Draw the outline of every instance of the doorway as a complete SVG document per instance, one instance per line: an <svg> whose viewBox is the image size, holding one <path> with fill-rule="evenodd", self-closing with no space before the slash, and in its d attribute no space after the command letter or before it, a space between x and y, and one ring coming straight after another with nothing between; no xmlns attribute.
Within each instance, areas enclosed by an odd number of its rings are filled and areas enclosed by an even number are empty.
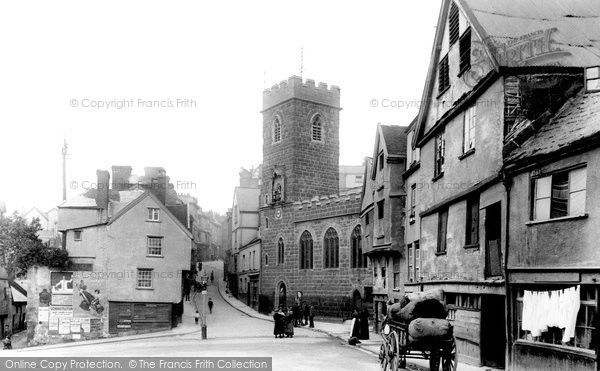
<svg viewBox="0 0 600 371"><path fill-rule="evenodd" d="M362 298L360 292L357 290L356 289L353 293L353 297L352 301L353 305L353 309L362 310Z"/></svg>
<svg viewBox="0 0 600 371"><path fill-rule="evenodd" d="M495 276L502 276L501 247L501 203L498 202L485 208L486 211L485 216L485 231L486 235L485 248L485 256L486 254L485 263L485 271L486 277Z"/></svg>
<svg viewBox="0 0 600 371"><path fill-rule="evenodd" d="M499 368L504 368L505 362L506 336L505 338L505 296L501 295L481 295L481 359L484 366Z"/></svg>
<svg viewBox="0 0 600 371"><path fill-rule="evenodd" d="M285 308L287 305L286 301L287 291L285 283L281 282L279 285L279 289L278 291L279 295L278 299L279 299L278 303L281 307Z"/></svg>

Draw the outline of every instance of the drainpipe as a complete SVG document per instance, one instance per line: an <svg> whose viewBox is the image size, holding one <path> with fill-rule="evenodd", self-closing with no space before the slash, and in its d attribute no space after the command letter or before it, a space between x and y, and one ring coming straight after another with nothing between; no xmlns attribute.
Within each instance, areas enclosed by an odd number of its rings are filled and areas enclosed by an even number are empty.
<svg viewBox="0 0 600 371"><path fill-rule="evenodd" d="M505 325L506 343L505 360L505 369L512 369L511 365L513 336L512 333L512 321L513 315L512 311L513 307L512 302L512 296L507 269L508 263L508 256L510 249L509 243L510 219L510 197L512 185L512 178L508 175L504 169L500 171L500 176L504 185L506 194L506 209L505 232L504 272L505 280Z"/></svg>

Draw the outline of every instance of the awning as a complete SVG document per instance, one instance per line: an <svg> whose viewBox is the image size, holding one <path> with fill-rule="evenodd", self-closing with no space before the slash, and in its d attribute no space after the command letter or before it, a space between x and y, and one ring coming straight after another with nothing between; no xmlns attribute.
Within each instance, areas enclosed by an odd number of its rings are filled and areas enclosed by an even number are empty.
<svg viewBox="0 0 600 371"><path fill-rule="evenodd" d="M13 287L11 285L11 290L12 298L13 302L20 302L27 303L27 297L24 295L19 291Z"/></svg>

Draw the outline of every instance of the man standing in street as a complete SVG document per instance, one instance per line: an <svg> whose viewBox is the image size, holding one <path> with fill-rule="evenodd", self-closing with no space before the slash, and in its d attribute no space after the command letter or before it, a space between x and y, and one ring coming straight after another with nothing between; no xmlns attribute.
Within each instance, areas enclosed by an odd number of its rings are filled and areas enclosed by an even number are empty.
<svg viewBox="0 0 600 371"><path fill-rule="evenodd" d="M208 303L209 311L212 315L213 303L212 298L209 298Z"/></svg>
<svg viewBox="0 0 600 371"><path fill-rule="evenodd" d="M309 326L310 328L314 328L314 318L316 314L316 310L315 306L311 304L309 307Z"/></svg>

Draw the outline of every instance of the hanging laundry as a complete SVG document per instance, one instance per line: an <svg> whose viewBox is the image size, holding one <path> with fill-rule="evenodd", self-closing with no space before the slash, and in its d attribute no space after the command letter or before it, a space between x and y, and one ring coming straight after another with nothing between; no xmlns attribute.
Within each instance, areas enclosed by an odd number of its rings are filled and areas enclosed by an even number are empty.
<svg viewBox="0 0 600 371"><path fill-rule="evenodd" d="M577 317L580 307L580 285L566 289L550 291L531 291L525 290L523 297L522 324L522 330L531 332L531 335L535 337L540 336L544 332L548 331L548 327L556 327L564 329L562 342L569 342L575 335L575 330Z"/></svg>

